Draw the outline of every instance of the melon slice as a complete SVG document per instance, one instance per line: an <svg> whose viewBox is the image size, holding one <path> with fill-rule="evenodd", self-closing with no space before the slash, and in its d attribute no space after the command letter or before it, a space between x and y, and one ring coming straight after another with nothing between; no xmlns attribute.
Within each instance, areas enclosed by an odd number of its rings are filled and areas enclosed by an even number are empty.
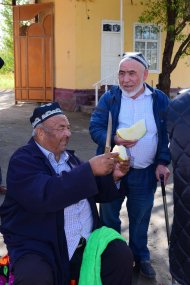
<svg viewBox="0 0 190 285"><path fill-rule="evenodd" d="M112 151L112 153L117 153L115 152L119 153L119 158L121 161L128 160L128 158L129 158L127 154L126 149L123 145L115 145Z"/></svg>
<svg viewBox="0 0 190 285"><path fill-rule="evenodd" d="M128 128L121 128L117 130L117 135L123 139L128 140L137 140L141 138L145 135L146 131L146 129L145 120L143 119L138 121L130 127Z"/></svg>

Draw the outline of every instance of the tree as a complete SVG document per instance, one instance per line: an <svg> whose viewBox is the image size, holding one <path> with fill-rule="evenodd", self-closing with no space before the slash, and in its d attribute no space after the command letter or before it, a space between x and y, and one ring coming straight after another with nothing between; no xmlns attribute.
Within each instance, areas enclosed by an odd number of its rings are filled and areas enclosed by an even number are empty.
<svg viewBox="0 0 190 285"><path fill-rule="evenodd" d="M4 60L5 61L5 65L3 69L1 70L4 72L14 72L14 49L13 44L14 46L13 39L13 14L12 7L13 1L11 0L4 0L3 2L3 6L1 10L1 14L2 18L1 28L3 33L2 38L1 52L1 56ZM29 3L31 1L23 0L17 0L16 3L20 5Z"/></svg>
<svg viewBox="0 0 190 285"><path fill-rule="evenodd" d="M170 78L171 74L176 67L180 58L185 56L190 55L190 33L187 31L190 26L190 0L146 0L140 2L147 7L140 17L140 21L146 23L148 22L157 24L162 26L162 30L166 32L165 44L164 49L162 61L162 70L159 75L157 87L164 92L169 96L170 92L171 80Z"/></svg>
<svg viewBox="0 0 190 285"><path fill-rule="evenodd" d="M12 12L11 1L6 0L3 2L3 6L1 11L2 21L1 25L2 33L2 40L1 55L5 62L5 65L3 69L4 72L13 72L14 68L14 64L13 47L13 21Z"/></svg>

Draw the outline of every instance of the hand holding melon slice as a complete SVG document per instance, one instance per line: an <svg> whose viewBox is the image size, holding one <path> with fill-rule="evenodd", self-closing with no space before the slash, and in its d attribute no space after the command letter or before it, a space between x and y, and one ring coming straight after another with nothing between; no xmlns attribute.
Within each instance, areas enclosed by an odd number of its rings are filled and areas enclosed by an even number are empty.
<svg viewBox="0 0 190 285"><path fill-rule="evenodd" d="M112 151L113 153L117 153L115 152L119 153L119 159L122 161L128 160L129 158L127 154L126 149L123 145L115 145Z"/></svg>
<svg viewBox="0 0 190 285"><path fill-rule="evenodd" d="M146 129L145 120L143 119L138 121L130 127L128 128L121 128L117 130L117 135L121 138L125 140L133 141L137 140L141 138L145 135L146 131Z"/></svg>

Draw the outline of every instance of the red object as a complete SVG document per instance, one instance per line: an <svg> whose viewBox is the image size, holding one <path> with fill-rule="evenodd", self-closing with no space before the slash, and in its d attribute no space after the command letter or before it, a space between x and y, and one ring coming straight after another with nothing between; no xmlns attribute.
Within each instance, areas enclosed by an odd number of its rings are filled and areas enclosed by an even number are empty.
<svg viewBox="0 0 190 285"><path fill-rule="evenodd" d="M77 285L77 284L76 280L70 280L70 285Z"/></svg>
<svg viewBox="0 0 190 285"><path fill-rule="evenodd" d="M0 266L2 265L5 266L3 265L8 265L9 263L9 258L7 254L5 257L0 258Z"/></svg>

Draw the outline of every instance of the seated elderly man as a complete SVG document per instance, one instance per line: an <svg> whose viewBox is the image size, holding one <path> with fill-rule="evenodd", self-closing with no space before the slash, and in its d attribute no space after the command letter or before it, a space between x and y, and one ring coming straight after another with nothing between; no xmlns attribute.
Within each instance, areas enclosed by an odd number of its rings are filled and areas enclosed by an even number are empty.
<svg viewBox="0 0 190 285"><path fill-rule="evenodd" d="M6 189L5 187L1 185L2 183L2 179L1 166L0 169L0 193L5 193ZM4 64L4 60L0 57L0 70L2 68Z"/></svg>
<svg viewBox="0 0 190 285"><path fill-rule="evenodd" d="M8 250L15 280L13 284L26 285L68 285L70 279L74 278L78 280L83 253L87 241L92 232L101 226L96 206L96 202L110 201L123 195L121 178L127 173L129 166L127 162L119 163L118 153L109 153L91 158L88 162L82 162L75 156L74 152L66 149L71 133L69 121L58 104L54 102L36 108L30 119L33 129L33 136L26 145L18 149L12 156L9 163L7 178L7 193L3 204L0 209L2 224L1 228ZM131 284L133 261L132 254L125 241L118 238L110 241L101 256L101 278L102 284L125 285Z"/></svg>
<svg viewBox="0 0 190 285"><path fill-rule="evenodd" d="M5 194L6 192L6 188L5 187L1 185L2 183L2 177L1 168L0 166L0 192L1 194Z"/></svg>

